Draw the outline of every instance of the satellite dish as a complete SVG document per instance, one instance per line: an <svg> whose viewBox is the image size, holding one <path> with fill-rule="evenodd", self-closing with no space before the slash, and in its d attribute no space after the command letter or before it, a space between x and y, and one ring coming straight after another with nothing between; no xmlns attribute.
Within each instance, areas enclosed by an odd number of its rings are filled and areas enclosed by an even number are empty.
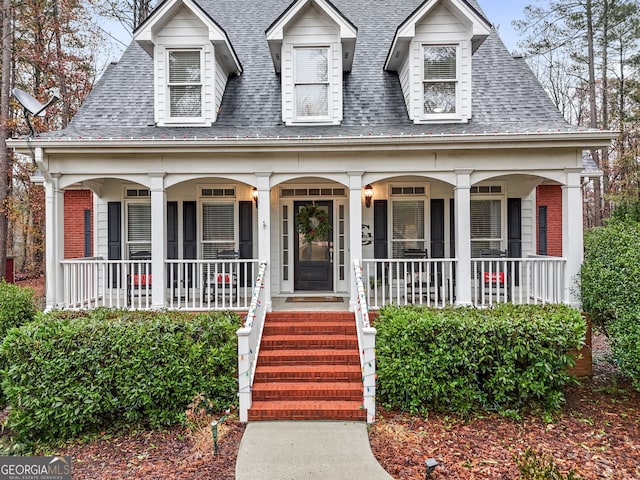
<svg viewBox="0 0 640 480"><path fill-rule="evenodd" d="M31 136L36 135L29 119L29 115L44 117L46 109L47 108L60 99L54 93L46 105L42 105L38 100L28 93L15 87L12 91L14 97L23 107L26 121L31 131Z"/></svg>

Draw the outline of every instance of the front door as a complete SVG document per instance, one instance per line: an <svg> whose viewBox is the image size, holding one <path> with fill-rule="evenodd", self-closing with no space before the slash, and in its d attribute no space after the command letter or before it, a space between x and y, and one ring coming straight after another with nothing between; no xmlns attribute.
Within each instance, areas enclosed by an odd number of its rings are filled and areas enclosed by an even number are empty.
<svg viewBox="0 0 640 480"><path fill-rule="evenodd" d="M294 290L310 290L333 291L333 201L298 201L294 202L295 226L297 234L294 247L294 267L295 271L294 284ZM300 232L301 225L306 234Z"/></svg>

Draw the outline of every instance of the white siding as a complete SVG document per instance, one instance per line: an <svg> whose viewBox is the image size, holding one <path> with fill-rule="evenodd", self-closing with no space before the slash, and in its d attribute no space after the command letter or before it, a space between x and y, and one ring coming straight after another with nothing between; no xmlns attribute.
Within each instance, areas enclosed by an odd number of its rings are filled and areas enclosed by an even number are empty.
<svg viewBox="0 0 640 480"><path fill-rule="evenodd" d="M423 107L423 60L422 45L427 44L444 45L442 44L457 44L459 49L458 77L459 85L459 110L454 119L447 119L451 121L466 122L471 118L471 40L472 31L445 7L440 5L415 26L415 36L410 45L408 55L399 71L401 84L408 108L409 117L415 121L425 121ZM434 121L442 121L442 118Z"/></svg>
<svg viewBox="0 0 640 480"><path fill-rule="evenodd" d="M339 34L339 28L328 16L319 10L315 6L311 5L290 25L285 29L282 47L282 68L281 72L283 121L288 124L295 123L293 52L294 46L330 46L329 73L330 88L329 93L329 123L339 123L342 119L342 46Z"/></svg>
<svg viewBox="0 0 640 480"><path fill-rule="evenodd" d="M410 93L411 89L411 71L410 64L409 60L407 56L399 72L399 78L409 118L413 120L414 117L412 108L411 107L411 97Z"/></svg>

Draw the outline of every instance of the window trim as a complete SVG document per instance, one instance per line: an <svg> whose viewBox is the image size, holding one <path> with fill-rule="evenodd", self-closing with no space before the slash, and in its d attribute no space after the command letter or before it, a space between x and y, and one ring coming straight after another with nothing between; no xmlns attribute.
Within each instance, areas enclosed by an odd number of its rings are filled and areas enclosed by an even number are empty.
<svg viewBox="0 0 640 480"><path fill-rule="evenodd" d="M482 182L472 186L501 186L501 193L470 193L470 202L474 201L485 201L496 200L500 201L500 250L505 250L508 239L507 210L507 203L506 184L503 182ZM470 238L472 250L474 241L495 241L496 239L488 238ZM471 224L471 218L469 220Z"/></svg>
<svg viewBox="0 0 640 480"><path fill-rule="evenodd" d="M292 45L293 88L292 97L293 122L299 124L309 123L332 122L334 119L332 113L332 92L333 86L332 79L332 45ZM297 57L296 52L303 49L323 49L327 51L327 78L326 82L297 82L296 76L297 68ZM297 102L296 87L299 85L327 85L327 116L299 116L297 110Z"/></svg>
<svg viewBox="0 0 640 480"><path fill-rule="evenodd" d="M463 116L462 111L461 90L460 86L462 79L462 46L461 42L456 42L430 43L420 42L420 62L419 66L421 79L420 83L419 96L420 113L418 119L423 121L432 120L460 120ZM425 49L434 47L454 47L456 54L456 65L455 80L447 79L426 79L424 69L424 57ZM455 89L455 112L449 113L426 113L424 107L424 88L427 83L441 83L446 82L454 83Z"/></svg>
<svg viewBox="0 0 640 480"><path fill-rule="evenodd" d="M238 227L239 213L239 206L238 202L235 198L227 197L200 197L198 203L198 254L200 259L207 260L215 260L213 259L204 259L204 244L213 245L223 243L233 243L233 250L237 252L239 243L239 231ZM232 205L233 209L233 218L232 222L233 226L233 240L228 242L218 241L204 241L204 205L212 205L214 204Z"/></svg>
<svg viewBox="0 0 640 480"><path fill-rule="evenodd" d="M142 197L138 198L127 198L124 202L124 226L125 226L123 238L123 243L125 258L130 258L132 253L130 246L133 245L148 245L150 251L153 243L151 231L152 214L151 213L151 201L150 197ZM150 237L148 242L131 242L129 239L130 226L129 205L133 204L142 205L148 205L150 213L149 217L150 223ZM144 249L139 248L135 251L140 251Z"/></svg>
<svg viewBox="0 0 640 480"><path fill-rule="evenodd" d="M179 47L167 47L165 50L165 80L164 85L166 101L165 102L165 123L172 124L201 124L205 123L206 110L205 99L206 82L205 61L205 53L203 46L181 46ZM175 117L171 115L171 86L181 86L182 85L199 85L200 89L201 105L200 116L195 117ZM182 83L184 82L172 83L170 80L170 54L177 51L184 52L199 52L200 62L200 83Z"/></svg>

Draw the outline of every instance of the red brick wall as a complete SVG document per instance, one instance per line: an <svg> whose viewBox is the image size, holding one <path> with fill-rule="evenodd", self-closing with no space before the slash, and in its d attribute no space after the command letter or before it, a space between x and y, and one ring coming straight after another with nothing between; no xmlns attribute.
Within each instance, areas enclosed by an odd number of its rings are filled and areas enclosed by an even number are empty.
<svg viewBox="0 0 640 480"><path fill-rule="evenodd" d="M85 209L91 210L91 225L93 225L93 198L91 190L66 190L64 193L64 255L65 259L74 258L81 258L85 256L84 243L84 213ZM91 233L91 245L93 245L93 227Z"/></svg>
<svg viewBox="0 0 640 480"><path fill-rule="evenodd" d="M552 256L562 256L562 187L559 185L541 185L537 187L536 224L536 238L539 238L538 233L539 217L538 219L539 206L547 206L547 255ZM540 253L538 249L537 253Z"/></svg>

